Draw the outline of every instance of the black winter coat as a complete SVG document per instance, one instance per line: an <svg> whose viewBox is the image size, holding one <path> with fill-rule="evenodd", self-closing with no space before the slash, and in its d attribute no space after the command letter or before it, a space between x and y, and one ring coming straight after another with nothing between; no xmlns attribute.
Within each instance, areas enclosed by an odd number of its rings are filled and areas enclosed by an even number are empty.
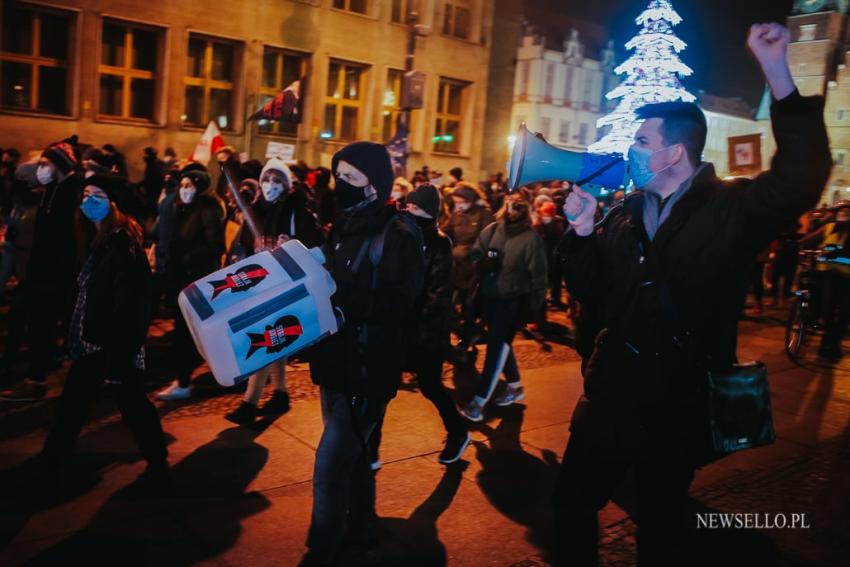
<svg viewBox="0 0 850 567"><path fill-rule="evenodd" d="M85 314L83 320L83 338L87 341L101 346L107 358L107 379L122 380L134 367L134 359L146 340L150 319L151 301L151 272L144 249L123 230L117 230L108 236L100 247L92 251L95 259L87 290Z"/></svg>
<svg viewBox="0 0 850 567"><path fill-rule="evenodd" d="M276 237L282 235L299 240L308 248L320 246L324 243L324 235L316 217L309 207L307 197L299 190L295 190L292 194L267 206L262 225L262 231L263 235Z"/></svg>
<svg viewBox="0 0 850 567"><path fill-rule="evenodd" d="M178 197L175 201L174 231L170 243L167 272L173 277L180 288L219 269L221 265L221 258L225 250L224 215L221 201L208 192L199 194L188 204L184 204Z"/></svg>
<svg viewBox="0 0 850 567"><path fill-rule="evenodd" d="M642 220L642 192L636 192L608 213L589 237L580 237L570 229L559 246L568 292L597 316L599 333L584 375L584 398L577 404L572 427L587 426L598 435L646 435L635 442L658 449L693 441L701 426L703 368L725 369L736 361L737 322L750 268L755 256L817 201L830 173L831 159L823 117L823 100L819 97L803 98L797 92L772 105L772 122L778 149L769 170L752 180L720 181L709 163L699 169L688 191L675 203L668 219L659 228L651 244L646 240ZM674 317L663 316L663 296L671 297ZM658 280L666 281L669 294L661 292ZM676 347L674 335L682 340Z"/></svg>
<svg viewBox="0 0 850 567"><path fill-rule="evenodd" d="M341 330L314 347L310 354L311 375L314 382L333 390L385 402L395 396L400 380L416 312L416 303L421 293L424 279L424 258L421 246L421 235L411 232L411 227L401 219L394 206L373 206L353 216L343 217L334 227L325 246L326 266L337 284L337 291L331 299L345 314L345 323ZM387 227L383 252L373 288L373 269L367 253L355 272L353 266L360 250L383 231Z"/></svg>
<svg viewBox="0 0 850 567"><path fill-rule="evenodd" d="M419 224L424 236L425 270L424 285L422 293L416 302L417 328L412 340L414 346L439 350L449 344L450 318L452 311L452 297L451 274L453 261L451 240L438 229L434 221L427 225Z"/></svg>
<svg viewBox="0 0 850 567"><path fill-rule="evenodd" d="M81 177L75 174L68 177L60 183L52 183L45 187L39 203L36 215L30 259L27 270L27 280L34 285L62 288L63 293L67 290L77 271L77 255L74 225L76 212L80 204L83 181Z"/></svg>

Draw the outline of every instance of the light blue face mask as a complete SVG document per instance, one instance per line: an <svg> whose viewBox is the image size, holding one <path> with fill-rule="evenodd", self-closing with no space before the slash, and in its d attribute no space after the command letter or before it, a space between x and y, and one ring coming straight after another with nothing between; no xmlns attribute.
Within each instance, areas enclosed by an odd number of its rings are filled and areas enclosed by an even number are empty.
<svg viewBox="0 0 850 567"><path fill-rule="evenodd" d="M673 146L665 147L655 151L634 146L631 146L628 151L629 171L632 180L637 188L643 188L655 179L658 174L672 166L672 163L657 172L651 171L650 162L655 153L668 149Z"/></svg>
<svg viewBox="0 0 850 567"><path fill-rule="evenodd" d="M108 215L110 208L110 199L95 195L90 195L82 201L80 207L82 212L87 218L93 222L100 222Z"/></svg>

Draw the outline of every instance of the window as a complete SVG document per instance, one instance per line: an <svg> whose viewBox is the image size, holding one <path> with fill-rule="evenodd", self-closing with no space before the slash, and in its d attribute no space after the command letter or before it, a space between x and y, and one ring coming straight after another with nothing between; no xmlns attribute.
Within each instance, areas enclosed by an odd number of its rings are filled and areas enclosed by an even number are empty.
<svg viewBox="0 0 850 567"><path fill-rule="evenodd" d="M551 127L551 118L545 117L541 119L541 133L544 139L548 140L550 135Z"/></svg>
<svg viewBox="0 0 850 567"><path fill-rule="evenodd" d="M360 112L362 105L362 81L365 68L336 60L331 60L328 73L328 88L325 107L324 129L320 137L327 139L352 140L358 137Z"/></svg>
<svg viewBox="0 0 850 567"><path fill-rule="evenodd" d="M414 9L414 0L392 0L391 15L391 22L405 24L407 23L407 14Z"/></svg>
<svg viewBox="0 0 850 567"><path fill-rule="evenodd" d="M588 103L592 101L593 77L592 73L588 71L585 72L586 75L584 83L584 88L582 102L584 103Z"/></svg>
<svg viewBox="0 0 850 567"><path fill-rule="evenodd" d="M273 98L297 80L301 79L306 73L307 59L305 55L265 46L264 45L263 55L262 80L259 95L260 107ZM298 124L289 122L285 123L260 120L258 126L260 131L266 133L274 133L293 137L297 137Z"/></svg>
<svg viewBox="0 0 850 567"><path fill-rule="evenodd" d="M103 23L101 43L99 114L105 116L154 121L157 78L162 31L157 29L132 25L116 21L108 20Z"/></svg>
<svg viewBox="0 0 850 567"><path fill-rule="evenodd" d="M817 24L812 23L810 24L802 24L799 29L799 41L810 41L814 40L816 35L817 29Z"/></svg>
<svg viewBox="0 0 850 567"><path fill-rule="evenodd" d="M564 143L569 143L569 135L570 123L565 120L560 120L559 138L559 142Z"/></svg>
<svg viewBox="0 0 850 567"><path fill-rule="evenodd" d="M235 86L237 45L193 35L189 39L187 73L184 79L185 89L185 110L182 118L184 125L203 126L213 119L221 129L233 129L235 100L234 94Z"/></svg>
<svg viewBox="0 0 850 567"><path fill-rule="evenodd" d="M573 98L573 87L574 67L571 65L567 65L565 85L564 96L565 101L571 102Z"/></svg>
<svg viewBox="0 0 850 567"><path fill-rule="evenodd" d="M434 151L460 153L460 138L465 92L468 84L448 79L440 78L434 140Z"/></svg>
<svg viewBox="0 0 850 567"><path fill-rule="evenodd" d="M555 68L555 64L551 62L547 64L546 79L544 95L550 101L553 95L554 86Z"/></svg>
<svg viewBox="0 0 850 567"><path fill-rule="evenodd" d="M843 121L847 119L847 110L845 109L841 109L837 110L837 120L839 121Z"/></svg>
<svg viewBox="0 0 850 567"><path fill-rule="evenodd" d="M578 141L579 145L587 145L588 125L585 123L581 123L579 128Z"/></svg>
<svg viewBox="0 0 850 567"><path fill-rule="evenodd" d="M38 8L14 2L5 2L3 10L2 41L0 45L0 106L6 108L41 112L62 115L69 115L70 88L69 71L71 49L73 16L61 11Z"/></svg>
<svg viewBox="0 0 850 567"><path fill-rule="evenodd" d="M366 15L368 7L368 0L334 0L333 7L342 10L354 12Z"/></svg>
<svg viewBox="0 0 850 567"><path fill-rule="evenodd" d="M443 25L443 34L446 35L463 39L469 39L470 35L471 21L471 10L466 2L461 3L457 0L453 0L446 3L445 7Z"/></svg>
<svg viewBox="0 0 850 567"><path fill-rule="evenodd" d="M519 63L520 66L519 71L520 82L519 89L519 94L524 95L528 95L528 88L530 77L530 63L527 59Z"/></svg>
<svg viewBox="0 0 850 567"><path fill-rule="evenodd" d="M387 76L387 80L382 103L382 108L383 140L388 141L396 134L398 116L401 110L400 103L402 84L404 72L399 70L389 69Z"/></svg>
<svg viewBox="0 0 850 567"><path fill-rule="evenodd" d="M847 150L841 149L834 149L833 152L833 161L834 165L839 166L843 166L846 164Z"/></svg>

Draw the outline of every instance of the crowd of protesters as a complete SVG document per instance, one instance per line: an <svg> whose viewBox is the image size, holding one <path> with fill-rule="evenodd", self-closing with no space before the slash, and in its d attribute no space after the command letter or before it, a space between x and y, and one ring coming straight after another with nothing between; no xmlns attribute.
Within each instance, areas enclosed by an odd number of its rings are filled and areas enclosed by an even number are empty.
<svg viewBox="0 0 850 567"><path fill-rule="evenodd" d="M577 328L576 347L584 357L605 347L603 333L588 333L598 318L624 317L614 303L596 303L600 270L623 271L622 285L633 275L611 258L596 266L613 231L594 233L594 226L621 227L610 219L630 215L637 201L619 192L598 200L565 182L538 184L510 194L501 173L481 182L469 182L459 167L445 174L424 168L407 178L394 175L389 155L383 145L358 141L335 153L331 169L277 159L241 161L234 147L219 148L214 167L180 158L173 149L144 149L144 178L131 182L125 157L111 144L92 148L74 136L46 147L37 159L23 162L17 149L4 149L0 174L0 212L3 228L0 273L11 294L1 366L4 401L29 402L45 398L47 375L67 356L71 361L54 421L41 456L57 468L67 461L95 399L104 388L113 396L148 465L138 484L153 489L168 486L169 474L163 429L144 388L145 342L152 317L175 319L167 359L170 384L155 395L164 402L193 398L192 378L202 361L184 319L175 310L177 293L189 284L227 265L295 239L309 247L322 247L337 290L332 300L345 316L343 328L304 354L320 393L324 430L316 454L313 484L314 505L304 564L330 565L345 540L368 553L375 533L375 480L384 415L399 386L403 370L414 374L425 397L433 403L447 431L440 463L458 461L470 442L469 425L483 420L487 405L508 406L526 399L512 340L520 330L542 331L549 311L569 309ZM757 255L751 269L742 269L739 281L723 280L730 291L751 285L753 314L761 314L767 293L775 306L784 306L794 290L799 250L816 247L847 250L850 228L850 203L809 213ZM845 264L823 264L819 281L823 300L817 312L825 327L819 356L838 360L850 320L850 268ZM289 410L285 359L249 376L243 401L225 419L248 426L261 414L279 415ZM443 362L469 363L480 343L487 345L482 370L476 374L473 399L455 400L442 384ZM675 190L671 175L707 183L721 183L700 162L698 137L657 150L684 147L664 181ZM663 237L667 199L654 201L652 192L641 192L647 247ZM694 108L653 106L647 109L645 119L702 125ZM573 435L563 478L592 472L580 436ZM580 477L570 489L561 482L559 497L575 511L591 512L575 491L596 481ZM816 114L794 92L777 112ZM747 214L780 229L763 204L747 202ZM569 516L559 520L573 527L573 540L593 525L588 519ZM742 313L745 298L729 296L723 302ZM266 383L272 382L273 394L263 408L258 407ZM646 187L660 179L648 164ZM744 251L729 249L742 268ZM796 202L787 205L787 217L800 208ZM579 304L565 292L566 286L578 295ZM689 304L707 298L676 298ZM770 187L762 177L753 187Z"/></svg>

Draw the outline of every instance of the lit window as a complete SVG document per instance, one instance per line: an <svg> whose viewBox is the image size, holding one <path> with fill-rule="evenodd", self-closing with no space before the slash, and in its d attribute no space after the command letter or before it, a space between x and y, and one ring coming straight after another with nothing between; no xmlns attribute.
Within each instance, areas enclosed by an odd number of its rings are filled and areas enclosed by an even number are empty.
<svg viewBox="0 0 850 567"><path fill-rule="evenodd" d="M193 34L190 38L188 48L187 72L184 79L185 89L185 109L183 121L185 125L204 126L210 121L216 121L221 129L230 129L234 123L234 111L235 69L238 46L227 42L200 37Z"/></svg>
<svg viewBox="0 0 850 567"><path fill-rule="evenodd" d="M6 2L3 8L2 39L0 46L0 106L11 109L27 110L60 115L69 115L70 86L69 71L74 16L66 12L10 2Z"/></svg>
<svg viewBox="0 0 850 567"><path fill-rule="evenodd" d="M382 110L383 140L390 140L396 133L398 117L401 111L400 102L401 92L404 72L399 70L389 69L387 76L387 80L382 103Z"/></svg>
<svg viewBox="0 0 850 567"><path fill-rule="evenodd" d="M304 76L306 72L307 58L302 54L287 51L266 46L263 51L263 60L262 81L259 94L260 98L259 108L280 93L294 82ZM280 134L293 137L297 137L298 124L289 122L271 122L265 121L259 125L260 131Z"/></svg>
<svg viewBox="0 0 850 567"><path fill-rule="evenodd" d="M570 123L565 120L560 120L559 138L559 142L564 143L569 143L569 135Z"/></svg>
<svg viewBox="0 0 850 567"><path fill-rule="evenodd" d="M162 30L107 19L103 24L101 42L99 114L105 116L153 121L155 112L159 58L163 35Z"/></svg>
<svg viewBox="0 0 850 567"><path fill-rule="evenodd" d="M354 12L362 14L367 14L368 0L334 0L333 7L342 10Z"/></svg>
<svg viewBox="0 0 850 567"><path fill-rule="evenodd" d="M362 89L363 67L340 61L332 60L329 65L328 80L328 88L325 107L324 129L320 136L325 139L353 140L358 137L360 112L362 105Z"/></svg>
<svg viewBox="0 0 850 567"><path fill-rule="evenodd" d="M443 152L460 153L460 138L466 90L468 85L462 82L441 78L439 86L438 101L434 140L434 150Z"/></svg>

